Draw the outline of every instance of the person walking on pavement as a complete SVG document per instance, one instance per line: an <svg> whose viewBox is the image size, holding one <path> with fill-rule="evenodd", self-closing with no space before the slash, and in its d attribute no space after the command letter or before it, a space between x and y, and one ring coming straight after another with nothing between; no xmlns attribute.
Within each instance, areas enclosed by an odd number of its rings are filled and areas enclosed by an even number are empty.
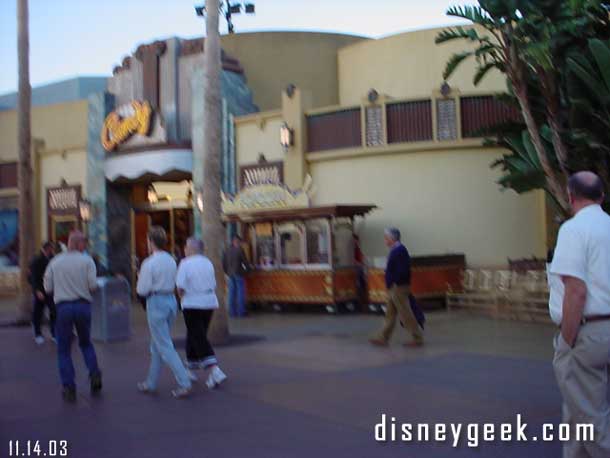
<svg viewBox="0 0 610 458"><path fill-rule="evenodd" d="M144 393L151 393L156 391L162 363L167 364L171 369L179 386L172 391L172 395L177 398L182 398L189 395L192 388L191 375L182 362L174 346L171 335L171 329L176 318L178 307L174 292L177 266L174 258L164 249L167 243L167 236L165 230L159 226L152 226L148 233L148 247L150 255L142 264L137 284L137 294L146 298L146 311L151 340L150 347L151 359L146 381L138 383L138 390Z"/></svg>
<svg viewBox="0 0 610 458"><path fill-rule="evenodd" d="M68 242L68 251L53 258L49 263L44 275L44 288L47 293L53 295L57 310L56 333L58 356L58 363L61 381L63 386L63 398L70 403L76 401L75 373L71 353L71 347L74 327L77 333L79 344L85 363L89 371L91 395L98 395L102 389L102 375L98 365L96 353L90 337L92 292L97 288L97 281L95 265L91 258L83 253L86 247L86 239L80 231L75 231L70 234Z"/></svg>
<svg viewBox="0 0 610 458"><path fill-rule="evenodd" d="M212 347L207 338L207 331L214 312L218 307L218 300L216 294L216 283L214 267L210 260L204 254L204 245L202 240L190 237L187 241L184 250L186 256L179 264L176 280L176 284L180 296L187 333L186 349L187 365L188 369L210 369L206 383L207 387L211 389L223 382L227 377L219 367L217 358Z"/></svg>
<svg viewBox="0 0 610 458"><path fill-rule="evenodd" d="M403 325L413 336L413 341L405 343L404 346L415 347L423 345L423 331L418 323L410 305L409 300L411 276L410 257L407 249L401 242L401 234L397 228L387 228L384 237L385 244L390 249L388 257L385 274L385 279L388 297L387 307L384 327L377 336L369 340L371 344L379 346L387 346L394 329L398 315Z"/></svg>
<svg viewBox="0 0 610 458"><path fill-rule="evenodd" d="M33 314L32 321L34 332L34 339L37 345L41 345L45 342L41 329L44 312L45 307L49 309L49 321L50 333L54 341L55 338L56 308L52 296L46 293L44 287L44 274L48 265L54 254L54 245L50 242L45 242L42 246L41 251L34 257L29 266L30 272L30 282L33 294Z"/></svg>
<svg viewBox="0 0 610 458"><path fill-rule="evenodd" d="M223 266L225 274L229 277L228 292L229 311L231 317L242 317L246 315L245 304L245 287L244 276L247 270L247 266L248 262L244 251L241 245L241 238L237 235L233 235L231 244L225 252L223 256Z"/></svg>
<svg viewBox="0 0 610 458"><path fill-rule="evenodd" d="M563 445L563 458L610 457L610 404L608 399L610 335L610 217L601 207L604 197L603 183L599 177L591 172L578 172L568 179L568 194L573 216L561 226L550 268L550 276L560 278L560 282L552 282L549 304L551 318L560 328L554 339L555 354L553 362L554 370L563 401L563 422L570 425L571 440ZM594 429L594 441L577 441L575 431L578 424L592 424Z"/></svg>

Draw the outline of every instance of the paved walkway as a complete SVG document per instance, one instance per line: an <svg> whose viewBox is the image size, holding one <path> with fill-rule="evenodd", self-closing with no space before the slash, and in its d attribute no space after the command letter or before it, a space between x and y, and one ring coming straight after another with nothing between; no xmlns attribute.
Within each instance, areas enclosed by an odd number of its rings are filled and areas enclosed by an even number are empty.
<svg viewBox="0 0 610 458"><path fill-rule="evenodd" d="M148 362L145 320L141 309L134 309L135 332L131 341L96 345L104 376L104 397L91 400L86 385L86 376L80 355L74 350L80 389L77 405L65 405L60 398L54 345L35 346L28 328L0 328L0 456L7 456L8 440L68 440L71 458L240 457L282 458L297 457L403 457L407 458L444 457L560 457L560 443L483 443L477 450L466 447L465 438L456 449L450 443L376 443L373 431L383 412L403 423L444 422L515 423L516 413L522 414L530 437L539 433L544 422L558 423L560 416L560 399L551 368L553 327L543 325L495 321L459 313L436 312L428 315L427 345L421 349L405 349L400 344L398 332L390 349L371 348L365 338L381 324L381 317L372 315L262 314L231 323L234 335L262 337L217 349L220 359L229 379L221 389L209 392L199 383L194 396L187 400L173 400L169 392L175 383L167 369L163 374L159 394L151 398L137 393L134 385L144 377ZM181 323L174 329L179 343L185 331Z"/></svg>

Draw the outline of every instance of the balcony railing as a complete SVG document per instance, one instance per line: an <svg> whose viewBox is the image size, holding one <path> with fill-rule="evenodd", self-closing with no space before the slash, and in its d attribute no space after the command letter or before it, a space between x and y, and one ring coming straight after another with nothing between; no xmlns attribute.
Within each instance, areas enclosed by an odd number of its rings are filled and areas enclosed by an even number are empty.
<svg viewBox="0 0 610 458"><path fill-rule="evenodd" d="M433 140L433 134L432 109L431 100L423 100L419 101L392 103L387 105L386 109L387 117L387 135L388 143L395 143L425 141L429 141Z"/></svg>
<svg viewBox="0 0 610 458"><path fill-rule="evenodd" d="M426 142L443 142L487 136L486 128L512 121L521 121L521 114L517 108L508 105L489 95L427 99L408 101L390 101L359 107L306 115L307 123L308 152L319 152L347 148L371 148L403 143Z"/></svg>
<svg viewBox="0 0 610 458"><path fill-rule="evenodd" d="M307 128L308 150L310 152L355 147L362 146L361 121L361 112L360 108L356 108L328 113L309 115L307 117Z"/></svg>

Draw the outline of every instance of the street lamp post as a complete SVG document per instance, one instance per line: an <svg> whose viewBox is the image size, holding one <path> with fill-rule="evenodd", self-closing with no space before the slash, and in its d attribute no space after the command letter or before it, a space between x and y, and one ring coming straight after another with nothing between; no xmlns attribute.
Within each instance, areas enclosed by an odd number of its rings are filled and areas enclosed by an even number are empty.
<svg viewBox="0 0 610 458"><path fill-rule="evenodd" d="M251 2L246 2L242 3L229 0L225 0L223 3L221 0L220 6L221 10L224 10L224 15L227 22L228 30L229 35L234 33L234 25L232 21L232 16L235 14L240 14L242 11L242 7L245 14L255 14L255 5ZM195 9L197 16L203 17L205 15L205 11L206 7L202 5L203 6L196 6Z"/></svg>

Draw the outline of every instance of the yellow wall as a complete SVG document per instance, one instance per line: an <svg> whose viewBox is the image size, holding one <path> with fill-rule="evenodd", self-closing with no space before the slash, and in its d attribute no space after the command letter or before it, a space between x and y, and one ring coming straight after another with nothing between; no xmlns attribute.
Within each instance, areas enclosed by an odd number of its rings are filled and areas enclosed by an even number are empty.
<svg viewBox="0 0 610 458"><path fill-rule="evenodd" d="M348 46L340 50L338 54L339 82L339 99L341 105L349 105L358 104L371 88L395 98L406 98L429 97L433 91L438 89L443 82L442 75L446 63L452 54L466 50L467 43L462 41L437 45L433 41L441 29L431 29L405 33L378 40L369 40ZM472 83L475 65L473 60L465 61L448 81L451 86L465 93L488 93L507 89L501 73L490 73L476 89Z"/></svg>
<svg viewBox="0 0 610 458"><path fill-rule="evenodd" d="M284 153L280 143L280 129L282 122L281 114L272 112L273 113L261 113L257 115L237 118L235 129L237 162L239 166L254 164L258 162L259 154L264 154L268 162L280 161L284 160Z"/></svg>
<svg viewBox="0 0 610 458"><path fill-rule="evenodd" d="M387 254L383 242L383 229L388 226L396 226L402 231L404 241L413 255L426 255L450 253L465 253L470 265L506 264L507 258L545 254L542 202L537 193L518 195L512 192L500 192L496 183L498 173L488 165L501 154L496 151L467 149L454 151L449 150L355 158L311 163L310 169L317 192L313 198L315 205L335 203L372 203L382 207L370 214L359 230L365 255L378 258Z"/></svg>
<svg viewBox="0 0 610 458"><path fill-rule="evenodd" d="M303 89L310 91L313 96L312 102L314 107L338 104L337 49L361 41L363 37L338 34L302 32L258 32L226 35L220 39L223 50L240 61L245 70L248 85L254 94L254 101L262 111L281 108L281 90L291 83Z"/></svg>
<svg viewBox="0 0 610 458"><path fill-rule="evenodd" d="M88 114L88 104L87 100L42 106L32 107L32 138L39 138L45 141L44 150L69 149L79 149L86 148L87 140ZM18 154L17 139L17 115L15 110L0 111L0 160L16 160Z"/></svg>
<svg viewBox="0 0 610 458"><path fill-rule="evenodd" d="M62 177L70 184L81 184L84 193L86 182L86 158L88 119L88 102L84 100L72 102L42 106L36 106L32 108L32 137L34 145L38 139L43 141L37 153L37 158L33 158L32 163L35 170L36 183L34 185L35 193L39 198L39 212L37 216L40 240L47 239L46 196L46 188L59 186ZM18 156L17 133L17 115L15 110L0 111L0 162L16 161Z"/></svg>

